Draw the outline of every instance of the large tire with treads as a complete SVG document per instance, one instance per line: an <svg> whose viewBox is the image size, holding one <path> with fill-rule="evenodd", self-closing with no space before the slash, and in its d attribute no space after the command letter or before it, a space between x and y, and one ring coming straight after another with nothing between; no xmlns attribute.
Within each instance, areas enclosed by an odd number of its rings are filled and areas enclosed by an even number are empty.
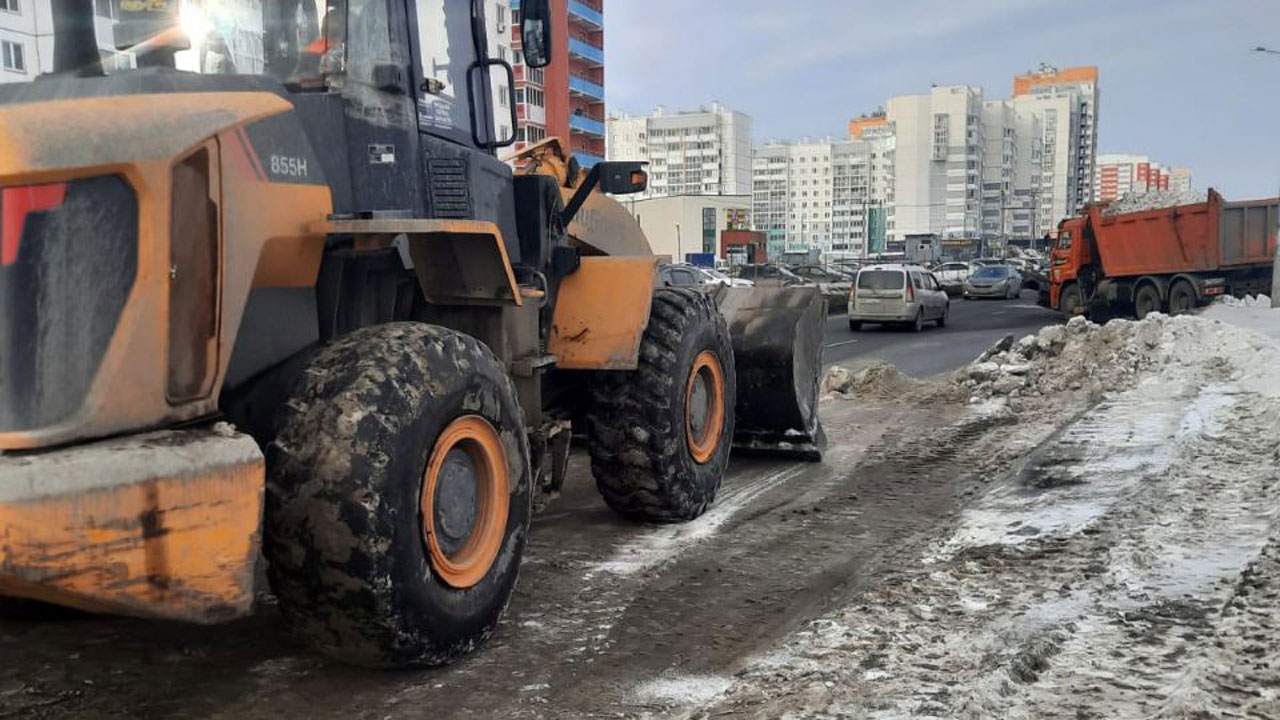
<svg viewBox="0 0 1280 720"><path fill-rule="evenodd" d="M640 345L638 370L622 372L602 372L594 386L587 426L592 471L601 494L609 506L626 517L655 522L681 522L700 516L713 502L726 469L733 438L736 379L731 340L727 324L710 297L686 288L659 288L653 296L651 316Z"/></svg>
<svg viewBox="0 0 1280 720"><path fill-rule="evenodd" d="M474 338L438 327L414 323L396 323L358 330L320 350L296 382L279 418L279 432L267 451L268 480L264 546L271 582L286 621L307 643L340 660L377 668L443 664L475 647L492 633L514 590L531 514L531 478L528 442L515 389L494 353Z"/></svg>

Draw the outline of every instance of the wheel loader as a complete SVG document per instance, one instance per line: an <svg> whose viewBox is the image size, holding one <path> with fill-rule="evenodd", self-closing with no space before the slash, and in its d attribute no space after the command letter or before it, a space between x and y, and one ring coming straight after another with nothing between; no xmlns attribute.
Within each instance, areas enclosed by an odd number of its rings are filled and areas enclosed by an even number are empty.
<svg viewBox="0 0 1280 720"><path fill-rule="evenodd" d="M96 17L92 0L53 0L53 71L32 82L0 86L0 596L91 611L206 623L226 621L252 611L259 557L285 623L307 643L343 661L381 667L442 664L474 648L492 632L513 591L528 536L534 497L562 485L572 443L584 443L603 501L628 518L661 523L693 520L715 500L733 446L819 458L822 440L815 410L824 312L817 290L749 288L711 295L657 286L656 259L634 219L610 196L643 190L647 175L639 162L603 162L585 170L558 140L540 143L504 164L496 128L495 76L514 88L512 66L487 54L483 0L191 0L112 0L110 17ZM547 0L528 0L520 9L526 64L544 66L558 43Z"/></svg>

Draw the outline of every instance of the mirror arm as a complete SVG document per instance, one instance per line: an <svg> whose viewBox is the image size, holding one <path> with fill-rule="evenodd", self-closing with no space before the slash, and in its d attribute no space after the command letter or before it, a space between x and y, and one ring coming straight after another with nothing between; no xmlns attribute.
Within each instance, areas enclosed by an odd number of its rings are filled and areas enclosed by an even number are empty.
<svg viewBox="0 0 1280 720"><path fill-rule="evenodd" d="M568 227L591 193L599 183L600 175L600 165L593 166L582 183L572 197L562 213L562 219L563 227Z"/></svg>

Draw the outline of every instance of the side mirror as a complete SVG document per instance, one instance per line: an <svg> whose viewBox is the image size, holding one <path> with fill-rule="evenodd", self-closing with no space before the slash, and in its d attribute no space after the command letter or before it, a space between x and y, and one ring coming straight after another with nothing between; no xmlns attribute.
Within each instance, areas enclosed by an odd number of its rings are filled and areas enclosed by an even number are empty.
<svg viewBox="0 0 1280 720"><path fill-rule="evenodd" d="M648 174L643 168L644 162L599 162L596 167L600 173L599 188L603 193L618 195L640 193L647 188Z"/></svg>
<svg viewBox="0 0 1280 720"><path fill-rule="evenodd" d="M521 6L521 36L522 50L526 65L531 68L542 68L550 64L553 46L551 23L550 0L529 0Z"/></svg>
<svg viewBox="0 0 1280 720"><path fill-rule="evenodd" d="M596 190L609 194L630 194L644 191L647 187L648 176L643 168L646 163L635 161L602 161L593 166L566 206L562 214L563 226L568 227L591 193Z"/></svg>

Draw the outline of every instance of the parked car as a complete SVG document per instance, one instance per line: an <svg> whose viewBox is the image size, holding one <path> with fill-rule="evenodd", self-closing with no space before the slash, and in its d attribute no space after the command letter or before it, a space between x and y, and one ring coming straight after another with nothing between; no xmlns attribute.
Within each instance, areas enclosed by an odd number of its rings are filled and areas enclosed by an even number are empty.
<svg viewBox="0 0 1280 720"><path fill-rule="evenodd" d="M904 324L919 332L926 322L932 321L943 328L948 320L950 300L935 276L922 267L913 265L889 264L868 266L860 270L849 297L849 328L854 331L859 331L864 323Z"/></svg>
<svg viewBox="0 0 1280 720"><path fill-rule="evenodd" d="M962 295L964 283L971 273L971 265L965 262L949 262L938 266L932 271L939 282L948 295Z"/></svg>
<svg viewBox="0 0 1280 720"><path fill-rule="evenodd" d="M827 301L829 310L843 312L846 306L853 280L851 276L837 269L813 265L795 267L793 272L804 281L817 285Z"/></svg>
<svg viewBox="0 0 1280 720"><path fill-rule="evenodd" d="M787 286L804 284L803 280L787 269L776 265L759 265L750 264L737 266L734 277L752 281L757 284L779 284Z"/></svg>
<svg viewBox="0 0 1280 720"><path fill-rule="evenodd" d="M712 285L726 285L736 287L749 287L755 284L750 280L739 278L731 277L718 269L710 268L697 268L708 280Z"/></svg>
<svg viewBox="0 0 1280 720"><path fill-rule="evenodd" d="M1022 276L1016 269L1006 264L984 265L974 271L964 283L964 298L968 300L976 297L1015 298L1020 295L1022 287Z"/></svg>
<svg viewBox="0 0 1280 720"><path fill-rule="evenodd" d="M701 269L690 265L674 264L661 264L659 268L659 279L663 286L686 287L699 287L712 284Z"/></svg>

